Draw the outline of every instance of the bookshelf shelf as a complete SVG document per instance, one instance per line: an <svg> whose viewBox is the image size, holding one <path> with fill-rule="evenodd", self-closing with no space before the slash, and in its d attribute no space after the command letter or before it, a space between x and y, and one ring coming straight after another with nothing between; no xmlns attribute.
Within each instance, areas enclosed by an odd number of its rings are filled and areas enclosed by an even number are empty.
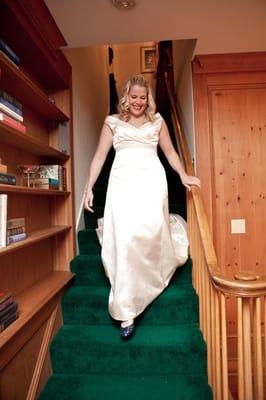
<svg viewBox="0 0 266 400"><path fill-rule="evenodd" d="M0 234L1 246L5 245L6 236L12 232L11 227L6 233L5 224L14 225L14 233L25 229L29 236L22 241L0 248L0 292L11 293L18 303L19 314L17 319L0 334L0 398L32 398L31 385L34 380L36 395L50 376L48 344L62 323L60 303L62 296L74 276L70 271L70 263L76 253L75 226L75 212L73 188L73 148L72 73L71 66L61 49L66 43L47 6L45 0L32 1L26 0L0 0L0 36L1 40L0 65L0 89L11 96L1 95L8 98L6 107L13 109L17 102L21 103L23 119L22 126L15 120L16 115L9 116L10 112L2 106L0 125L0 155L1 173L17 175L17 185L0 184ZM22 186L25 182L17 169L21 165L55 165L54 171L65 185L67 191L44 189ZM15 311L6 310L5 324L16 317ZM17 385L9 385L14 380Z"/></svg>
<svg viewBox="0 0 266 400"><path fill-rule="evenodd" d="M74 274L68 271L55 271L50 273L44 278L40 280L26 290L23 291L15 297L15 299L19 305L19 318L5 330L4 330L0 336L0 348L2 349L9 344L11 339L43 308L48 301L49 301L70 283L74 276ZM17 347L22 344L16 341L16 345L11 348L15 355L18 349ZM0 362L0 371L8 360L3 357Z"/></svg>
<svg viewBox="0 0 266 400"><path fill-rule="evenodd" d="M30 78L22 69L16 67L0 53L1 88L5 90L12 96L13 96L23 104L27 104L29 106L48 120L55 121L68 121L69 117L62 112L51 100L50 102L48 95L33 81Z"/></svg>
<svg viewBox="0 0 266 400"><path fill-rule="evenodd" d="M39 140L33 137L19 131L14 128L8 126L0 120L0 140L6 143L10 144L15 147L23 149L32 153L39 156L50 157L56 158L60 160L65 161L69 159L69 155L65 154L50 146L44 144Z"/></svg>
<svg viewBox="0 0 266 400"><path fill-rule="evenodd" d="M69 231L71 228L71 226L50 226L50 227L43 229L38 230L28 233L28 235L27 239L21 241L16 243L11 244L6 247L2 248L0 248L0 256L6 255L6 254L17 251L19 249L29 246L46 239L57 235L61 233Z"/></svg>
<svg viewBox="0 0 266 400"><path fill-rule="evenodd" d="M37 195L59 196L69 195L70 193L69 191L41 189L37 189L35 188L22 186L16 185L12 185L0 184L0 193L11 193Z"/></svg>

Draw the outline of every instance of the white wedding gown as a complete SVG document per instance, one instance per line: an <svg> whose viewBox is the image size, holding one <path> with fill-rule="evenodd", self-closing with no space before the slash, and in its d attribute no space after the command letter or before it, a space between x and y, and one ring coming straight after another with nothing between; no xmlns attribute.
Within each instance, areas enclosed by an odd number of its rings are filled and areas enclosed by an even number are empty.
<svg viewBox="0 0 266 400"><path fill-rule="evenodd" d="M98 220L97 234L102 247L102 259L106 274L110 281L111 287L109 299L109 312L114 319L124 321L138 316L164 289L168 284L177 267L185 263L187 258L188 246L185 221L175 214L171 214L169 219L166 174L157 154L157 147L162 120L161 114L157 113L153 122L146 122L139 128L119 119L117 115L108 116L105 121L113 132L113 143L116 153L109 178L104 215L103 219Z"/></svg>

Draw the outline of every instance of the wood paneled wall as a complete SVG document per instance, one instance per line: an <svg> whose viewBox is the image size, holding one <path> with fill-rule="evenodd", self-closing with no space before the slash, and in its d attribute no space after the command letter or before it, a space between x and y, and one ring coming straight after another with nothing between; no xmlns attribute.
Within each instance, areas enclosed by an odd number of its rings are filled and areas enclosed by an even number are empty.
<svg viewBox="0 0 266 400"><path fill-rule="evenodd" d="M266 168L264 153L266 149L266 53L197 56L193 63L193 71L196 135L197 172L202 182L202 193L212 231L219 264L224 274L229 277L233 277L235 272L243 270L251 270L264 275L266 271L266 248L263 234L266 229L266 181L265 176ZM245 233L231 233L231 220L240 219L245 221Z"/></svg>

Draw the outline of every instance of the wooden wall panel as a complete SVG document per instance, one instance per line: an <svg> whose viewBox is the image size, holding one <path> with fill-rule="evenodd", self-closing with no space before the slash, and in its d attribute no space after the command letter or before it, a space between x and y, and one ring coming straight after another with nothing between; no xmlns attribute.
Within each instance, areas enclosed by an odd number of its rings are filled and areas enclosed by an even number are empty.
<svg viewBox="0 0 266 400"><path fill-rule="evenodd" d="M265 257L266 253L263 236L266 226L265 203L266 189L264 151L266 144L266 53L253 53L251 57L243 55L232 55L230 70L230 55L217 55L217 61L214 56L198 56L193 63L193 75L194 91L196 138L197 172L201 179L204 202L212 232L219 264L224 274L229 277L233 277L235 272L243 270L252 270L259 274L266 274L266 268ZM231 234L231 219L245 219L246 225L246 234Z"/></svg>
<svg viewBox="0 0 266 400"><path fill-rule="evenodd" d="M265 272L263 268L266 253L263 238L263 232L266 228L265 202L266 184L264 173L263 153L266 148L266 87L251 87L240 86L234 89L225 88L210 90L209 96L210 100L210 117L212 125L212 145L211 150L213 162L213 201L214 239L220 264L223 270L228 270L233 277L235 271L246 270L252 270L261 273ZM231 219L245 219L246 234L231 234Z"/></svg>

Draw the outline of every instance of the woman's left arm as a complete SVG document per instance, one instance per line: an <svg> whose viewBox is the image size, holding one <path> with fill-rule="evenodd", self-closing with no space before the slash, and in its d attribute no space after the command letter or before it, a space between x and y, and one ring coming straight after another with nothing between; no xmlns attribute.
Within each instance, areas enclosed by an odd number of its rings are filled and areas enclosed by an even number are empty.
<svg viewBox="0 0 266 400"><path fill-rule="evenodd" d="M191 185L195 185L200 187L200 180L196 177L187 175L181 163L180 159L173 146L168 130L166 123L163 120L162 124L159 137L159 144L168 161L170 165L179 175L182 182L185 187L191 190Z"/></svg>

